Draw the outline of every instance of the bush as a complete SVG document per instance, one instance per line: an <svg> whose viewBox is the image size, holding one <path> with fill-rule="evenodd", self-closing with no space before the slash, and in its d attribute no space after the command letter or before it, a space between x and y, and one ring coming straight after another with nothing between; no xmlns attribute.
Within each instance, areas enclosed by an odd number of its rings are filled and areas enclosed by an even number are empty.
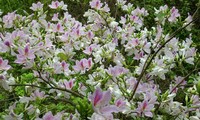
<svg viewBox="0 0 200 120"><path fill-rule="evenodd" d="M189 14L182 14L176 7L172 7L165 5L158 8L154 8L148 5L153 3L149 1L140 6L135 6L131 3L120 0L115 1L116 6L97 0L88 1L84 0L83 2L71 1L68 5L63 2L54 1L43 4L39 2L33 4L28 11L27 6L21 7L20 11L16 11L2 14L0 20L0 89L2 92L0 94L0 113L1 119L34 119L55 120L67 119L71 120L82 119L102 120L113 119L165 119L199 119L199 115L200 101L199 96L200 92L199 53L197 49L198 45L194 44L192 35L196 30L191 29L195 22L199 20L198 11L199 6L196 11ZM73 8L73 3L83 6L82 10L74 12L75 14L71 15L68 10ZM80 15L76 15L80 12L85 18ZM158 1L153 4L162 3ZM146 6L148 9L142 8ZM22 11L26 9L27 12Z"/></svg>

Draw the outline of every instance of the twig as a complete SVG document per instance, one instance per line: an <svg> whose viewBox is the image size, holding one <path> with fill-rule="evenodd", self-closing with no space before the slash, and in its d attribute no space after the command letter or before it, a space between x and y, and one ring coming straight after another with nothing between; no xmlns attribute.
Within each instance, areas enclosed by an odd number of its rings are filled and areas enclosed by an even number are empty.
<svg viewBox="0 0 200 120"><path fill-rule="evenodd" d="M35 87L43 89L48 89L46 90L53 89L64 91L72 94L78 97L83 98L84 96L82 94L74 92L74 91L62 88L54 87L48 88L35 85L31 84L13 84L8 86L26 86Z"/></svg>

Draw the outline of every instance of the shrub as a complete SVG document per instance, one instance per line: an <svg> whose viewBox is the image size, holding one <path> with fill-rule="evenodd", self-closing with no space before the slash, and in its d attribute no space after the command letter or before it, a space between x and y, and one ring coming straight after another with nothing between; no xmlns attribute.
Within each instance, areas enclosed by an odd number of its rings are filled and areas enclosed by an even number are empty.
<svg viewBox="0 0 200 120"><path fill-rule="evenodd" d="M49 9L44 10L44 6L41 2L33 3L30 9L34 12L29 15L20 15L15 11L1 16L0 21L0 84L2 93L0 94L1 102L1 113L2 119L42 119L46 120L77 119L107 120L114 119L175 119L199 119L199 112L200 104L199 97L200 89L199 54L192 40L192 29L194 22L198 20L198 8L196 13L183 18L176 7L160 6L160 8L155 8L155 13L149 13L145 8L135 7L131 4L123 0L116 0L116 6L120 13L115 19L111 13L107 3L102 2L98 0L89 1L90 9L83 14L87 21L82 23L73 17L68 11L67 6L64 2L53 1L48 5ZM155 16L154 21L150 26L144 21L153 15ZM181 35L181 31L189 34Z"/></svg>

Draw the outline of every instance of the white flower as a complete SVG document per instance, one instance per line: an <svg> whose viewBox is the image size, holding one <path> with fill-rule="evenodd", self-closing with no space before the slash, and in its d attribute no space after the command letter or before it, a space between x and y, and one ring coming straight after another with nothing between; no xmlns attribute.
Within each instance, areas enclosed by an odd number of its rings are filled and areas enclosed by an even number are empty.
<svg viewBox="0 0 200 120"><path fill-rule="evenodd" d="M110 27L113 28L117 27L118 26L118 22L114 21L113 20L110 24Z"/></svg>

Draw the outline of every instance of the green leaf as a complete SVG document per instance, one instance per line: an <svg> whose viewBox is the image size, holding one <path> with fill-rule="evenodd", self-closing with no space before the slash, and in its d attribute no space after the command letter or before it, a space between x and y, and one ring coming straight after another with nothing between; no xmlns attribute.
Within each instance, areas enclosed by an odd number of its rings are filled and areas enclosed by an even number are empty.
<svg viewBox="0 0 200 120"><path fill-rule="evenodd" d="M57 57L58 57L62 60L66 61L68 59L67 55L66 55L63 53L58 53Z"/></svg>
<svg viewBox="0 0 200 120"><path fill-rule="evenodd" d="M199 79L197 84L196 85L197 91L199 94L200 96L200 79Z"/></svg>
<svg viewBox="0 0 200 120"><path fill-rule="evenodd" d="M34 73L24 73L21 77L21 81L19 82L24 83L30 83L34 82L35 79L33 78L35 78L33 74Z"/></svg>

